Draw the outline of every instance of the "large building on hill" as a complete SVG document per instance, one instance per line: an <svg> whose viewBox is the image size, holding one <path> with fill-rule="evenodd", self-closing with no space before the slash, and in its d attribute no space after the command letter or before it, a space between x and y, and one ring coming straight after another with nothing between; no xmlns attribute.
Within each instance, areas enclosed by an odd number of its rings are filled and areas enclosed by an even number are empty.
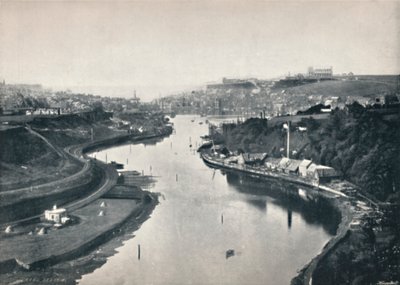
<svg viewBox="0 0 400 285"><path fill-rule="evenodd" d="M207 83L207 88L208 90L213 89L229 89L233 88L240 89L254 89L257 87L256 86L252 80L242 79L233 79L223 78L222 83L208 84Z"/></svg>
<svg viewBox="0 0 400 285"><path fill-rule="evenodd" d="M333 69L332 67L326 68L319 68L309 67L308 70L308 77L312 78L323 79L329 79L333 77Z"/></svg>

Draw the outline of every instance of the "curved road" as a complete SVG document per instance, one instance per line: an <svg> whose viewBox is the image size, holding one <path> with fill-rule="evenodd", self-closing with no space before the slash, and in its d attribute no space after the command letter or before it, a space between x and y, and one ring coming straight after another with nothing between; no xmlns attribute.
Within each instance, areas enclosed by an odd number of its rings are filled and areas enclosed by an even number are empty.
<svg viewBox="0 0 400 285"><path fill-rule="evenodd" d="M35 190L39 189L46 187L51 187L55 188L59 185L64 185L78 179L87 174L91 167L91 161L87 159L81 158L81 154L82 148L86 145L78 145L66 147L64 152L55 147L43 136L30 128L25 128L34 135L39 137L56 152L63 158L68 159L68 154L72 159L76 159L84 163L84 164L81 170L77 172L70 176L61 179L56 181L47 182L33 187ZM0 197L5 196L8 194L13 194L17 193L31 191L31 186L22 188L5 191L2 193L0 193Z"/></svg>
<svg viewBox="0 0 400 285"><path fill-rule="evenodd" d="M104 172L101 183L96 190L89 195L63 206L65 208L70 211L80 208L101 197L105 193L111 189L116 183L118 176L117 172L113 167L97 161L95 162L88 158L82 158L82 149L91 143L88 143L66 147L64 152L55 147L43 136L27 127L29 132L40 137L42 139L55 151L61 156L67 158L68 155L73 159L77 159L84 163L82 169L76 173L72 175L59 180L45 183L34 187L36 194L31 193L31 187L27 187L8 191L1 193L0 196L3 201L7 200L7 196L16 195L20 197L25 194L29 195L29 199L43 196L43 192L48 192L51 188L53 191L49 195L59 192L66 191L71 188L71 183L86 183L87 177L89 175L95 164ZM2 227L10 225L14 225L19 223L41 217L42 214L14 221L0 225ZM55 192L54 189L58 189Z"/></svg>
<svg viewBox="0 0 400 285"><path fill-rule="evenodd" d="M101 169L104 174L101 183L96 190L89 195L65 205L63 207L70 211L75 210L88 204L99 198L112 188L116 183L118 178L118 174L114 167L89 158L85 158L82 153L85 148L96 145L103 144L106 142L112 143L113 140L120 138L133 138L130 136L120 136L99 141L85 143L83 144L66 147L63 152L54 147L46 138L33 130L27 130L38 136L64 157L67 155L84 163L83 168L78 172L72 175L59 180L46 183L33 187L38 194L34 195L30 191L32 187L27 187L8 191L0 194L0 203L8 195L19 195L19 197L27 193L30 196L27 198L34 198L43 196L43 192L51 188L55 194L54 188L57 188L56 192L66 191L72 187L65 186L74 182L82 182L83 179L86 179L92 169L95 165ZM24 221L28 221L43 216L40 214L23 219L7 223L0 225L2 228L9 225L14 225ZM156 134L145 135L141 137L136 137L134 141L136 141L168 135L168 131Z"/></svg>

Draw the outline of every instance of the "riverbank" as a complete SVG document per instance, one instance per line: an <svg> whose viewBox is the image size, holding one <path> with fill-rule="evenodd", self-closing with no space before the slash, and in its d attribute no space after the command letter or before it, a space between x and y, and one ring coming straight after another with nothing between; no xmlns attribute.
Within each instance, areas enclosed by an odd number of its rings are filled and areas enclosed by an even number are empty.
<svg viewBox="0 0 400 285"><path fill-rule="evenodd" d="M336 235L329 240L325 245L320 253L316 256L307 264L300 270L298 276L294 277L291 282L291 285L306 285L313 284L312 281L313 274L317 267L328 254L345 238L349 231L351 223L353 222L356 215L356 212L352 209L348 200L343 198L341 199L334 199L334 206L340 211L341 215L341 221L337 229Z"/></svg>

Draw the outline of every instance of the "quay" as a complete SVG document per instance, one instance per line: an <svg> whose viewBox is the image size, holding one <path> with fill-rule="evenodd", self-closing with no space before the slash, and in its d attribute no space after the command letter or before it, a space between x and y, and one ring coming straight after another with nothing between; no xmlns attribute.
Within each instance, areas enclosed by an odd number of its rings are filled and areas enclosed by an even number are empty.
<svg viewBox="0 0 400 285"><path fill-rule="evenodd" d="M218 158L205 153L201 153L201 157L206 164L212 167L217 168L222 168L230 171L244 173L249 175L258 177L271 178L309 187L343 197L349 197L344 193L339 191L331 188L325 185L320 184L305 178L299 177L289 174L279 172L273 172L261 167L255 167L247 165L242 165L230 163L226 163L224 159Z"/></svg>

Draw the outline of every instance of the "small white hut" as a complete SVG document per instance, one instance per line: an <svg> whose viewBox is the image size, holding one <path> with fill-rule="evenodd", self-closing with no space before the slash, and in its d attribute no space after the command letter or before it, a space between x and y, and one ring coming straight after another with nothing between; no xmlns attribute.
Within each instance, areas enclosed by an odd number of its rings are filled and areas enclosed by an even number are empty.
<svg viewBox="0 0 400 285"><path fill-rule="evenodd" d="M46 210L45 213L45 218L46 220L55 222L57 224L63 224L67 223L70 219L67 214L67 212L65 208L58 208L56 207L58 206L54 205L52 210Z"/></svg>

